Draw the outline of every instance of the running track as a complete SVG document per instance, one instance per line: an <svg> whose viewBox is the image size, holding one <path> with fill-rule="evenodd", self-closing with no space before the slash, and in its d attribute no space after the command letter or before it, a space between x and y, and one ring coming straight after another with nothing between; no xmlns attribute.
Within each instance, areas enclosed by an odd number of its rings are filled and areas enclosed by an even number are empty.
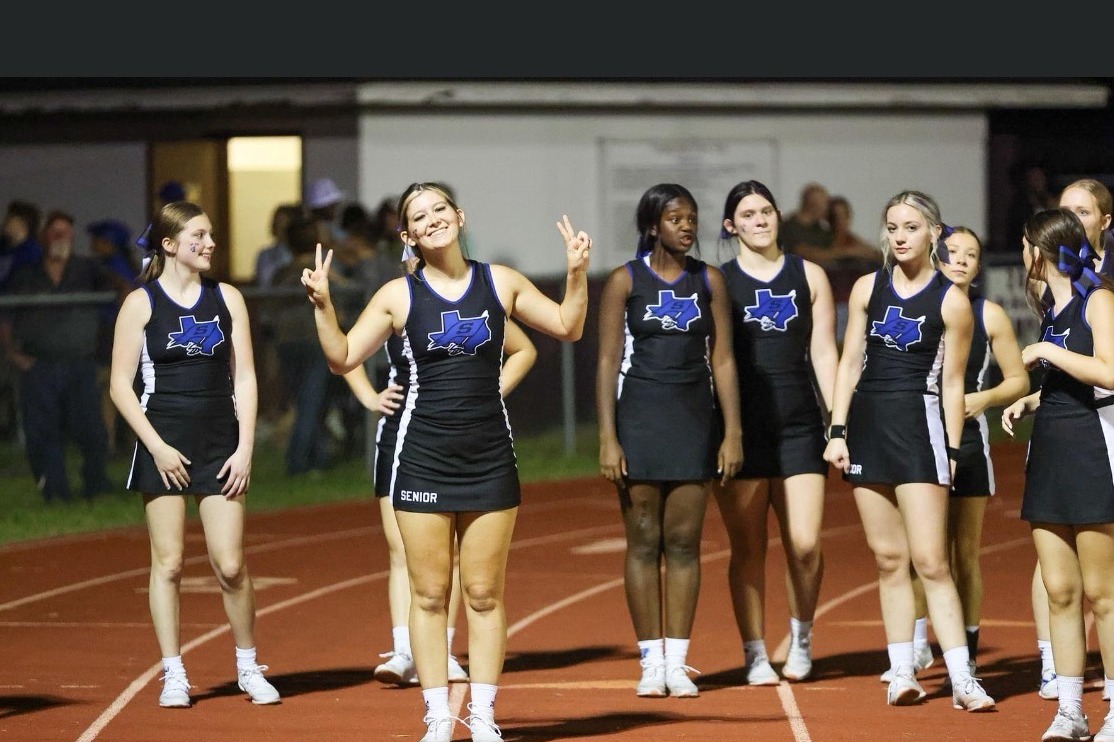
<svg viewBox="0 0 1114 742"><path fill-rule="evenodd" d="M1027 527L1018 518L1024 447L1008 443L994 449L1000 491L987 510L983 558L985 601L979 674L999 704L996 713L970 714L952 709L941 659L920 678L930 696L922 706L887 708L878 675L886 665L874 570L848 487L831 477L824 533L826 572L814 634L814 676L807 682L763 689L742 686L741 649L726 588L727 540L715 504L710 502L703 543L703 584L689 657L702 693L698 699L639 699L633 692L639 669L622 587L623 535L614 491L602 478L527 485L513 544L507 582L510 641L496 712L507 742L563 740L784 740L788 742L897 739L926 741L1039 739L1056 709L1034 693L1038 664L1027 588L1035 558ZM194 708L173 711L157 707L160 667L146 602L148 544L142 527L0 547L0 739L24 742L194 742L216 740L417 740L424 731L420 691L381 686L371 675L390 639L386 592L386 552L376 506L371 501L250 515L247 538L248 561L256 586L259 657L284 698L280 706L256 707L236 688L232 645L197 523L190 524L182 603L183 652L194 690ZM770 543L768 639L775 663L784 658L787 621L780 542ZM1101 697L1097 651L1091 652L1084 707L1096 730L1107 710ZM462 617L455 647L465 664L467 632ZM465 685L454 686L450 702L463 704ZM469 740L467 730L458 724L453 740Z"/></svg>

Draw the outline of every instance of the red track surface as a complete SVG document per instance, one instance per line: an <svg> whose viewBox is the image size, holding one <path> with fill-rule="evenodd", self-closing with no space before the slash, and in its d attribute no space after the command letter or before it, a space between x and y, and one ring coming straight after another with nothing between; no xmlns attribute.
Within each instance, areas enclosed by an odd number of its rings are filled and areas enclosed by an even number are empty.
<svg viewBox="0 0 1114 742"><path fill-rule="evenodd" d="M1018 517L1024 447L1010 444L994 450L1000 492L987 510L983 562L985 590L979 673L999 705L995 713L970 714L952 709L941 659L921 677L930 697L919 707L890 708L878 675L887 665L872 563L848 487L833 475L825 518L826 573L814 633L815 676L805 683L753 689L742 685L741 650L726 586L727 542L717 509L710 502L705 532L703 585L688 663L702 671L697 699L639 699L633 692L639 669L622 587L623 535L614 491L602 478L526 486L506 579L510 641L496 712L506 740L815 740L1038 740L1056 709L1035 694L1038 666L1027 586L1035 558L1027 527ZM0 740L158 742L226 740L417 740L424 731L420 691L380 686L371 676L379 653L391 648L385 583L387 560L376 507L369 501L250 516L248 527L248 563L256 584L258 656L284 697L280 706L253 706L235 686L233 648L197 524L191 522L182 608L184 656L194 690L191 710L158 708L158 655L146 601L148 549L145 529L135 529L7 546L0 555ZM773 541L769 561L768 643L776 663L783 658L787 621L780 542ZM1096 651L1090 664L1084 706L1096 730L1107 710L1093 681L1100 676ZM462 619L455 650L466 664L467 632ZM466 701L463 685L453 688L452 702ZM467 730L458 724L454 740L468 740Z"/></svg>

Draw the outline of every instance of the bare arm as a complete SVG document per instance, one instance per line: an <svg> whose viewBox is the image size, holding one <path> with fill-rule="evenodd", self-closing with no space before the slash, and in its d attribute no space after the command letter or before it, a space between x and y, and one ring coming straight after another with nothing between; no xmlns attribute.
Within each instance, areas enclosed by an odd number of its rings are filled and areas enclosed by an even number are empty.
<svg viewBox="0 0 1114 742"><path fill-rule="evenodd" d="M861 374L866 348L867 305L873 288L876 274L872 273L859 278L853 286L848 303L848 320L843 343L843 349L837 366L833 388L831 416L831 426L845 426L852 396ZM850 460L845 438L830 438L825 449L824 459L846 473L850 469Z"/></svg>
<svg viewBox="0 0 1114 742"><path fill-rule="evenodd" d="M825 412L830 411L833 405L836 374L839 359L835 335L835 307L830 282L825 271L817 263L805 262L805 270L811 293L813 326L810 339L809 354L812 367L818 385Z"/></svg>
<svg viewBox="0 0 1114 742"><path fill-rule="evenodd" d="M964 376L970 349L973 324L973 317L968 296L957 287L953 286L946 291L941 310L945 326L943 341L945 350L941 375L941 396L948 446L958 447L961 439L964 420Z"/></svg>
<svg viewBox="0 0 1114 742"><path fill-rule="evenodd" d="M249 487L258 407L258 391L249 318L245 303L239 290L229 284L221 283L220 289L232 318L232 377L239 433L237 448L223 465L217 477L224 480L221 492L226 498L233 498L245 493Z"/></svg>
<svg viewBox="0 0 1114 742"><path fill-rule="evenodd" d="M999 384L993 387L965 395L965 417L974 418L981 414L989 407L1010 405L1029 391L1029 378L1021 358L1021 352L1017 342L1012 323L1002 307L995 303L986 300L983 304L983 322L990 345L990 349L1003 377Z"/></svg>
<svg viewBox="0 0 1114 742"><path fill-rule="evenodd" d="M144 342L144 328L151 315L151 309L146 290L138 289L127 295L117 316L114 333L109 385L110 397L122 416L154 459L163 482L168 490L173 486L180 490L189 483L189 477L185 466L192 462L182 453L166 444L148 420L133 387Z"/></svg>
<svg viewBox="0 0 1114 742"><path fill-rule="evenodd" d="M1089 296L1085 310L1087 323L1092 329L1094 350L1092 355L1080 354L1046 341L1039 342L1028 346L1022 351L1022 360L1027 368L1033 367L1039 360L1043 359L1083 383L1106 389L1114 389L1114 293L1101 288Z"/></svg>
<svg viewBox="0 0 1114 742"><path fill-rule="evenodd" d="M596 391L597 416L599 429L600 465L602 476L619 486L627 473L625 458L617 437L616 420L616 409L619 367L624 346L625 328L625 309L632 285L630 274L625 266L620 266L612 271L606 281L601 294L599 313L599 346L597 360Z"/></svg>
<svg viewBox="0 0 1114 742"><path fill-rule="evenodd" d="M712 298L713 331L710 341L712 376L723 420L723 437L717 456L717 470L721 475L721 483L725 484L735 476L743 462L741 417L737 369L733 346L732 307L723 273L717 268L709 266L707 272Z"/></svg>
<svg viewBox="0 0 1114 742"><path fill-rule="evenodd" d="M506 398L519 384L535 363L537 355L537 349L524 330L512 320L508 319L505 326L504 349L504 359L500 374L500 389L502 397Z"/></svg>
<svg viewBox="0 0 1114 742"><path fill-rule="evenodd" d="M518 318L531 327L563 341L575 341L581 338L586 317L588 300L587 287L587 273L591 240L587 233L574 230L567 216L556 224L565 244L567 269L565 293L560 303L552 301L521 273L505 266L492 265L492 271L501 299L511 317Z"/></svg>
<svg viewBox="0 0 1114 742"><path fill-rule="evenodd" d="M376 391L368 376L364 365L360 364L343 375L346 382L356 398L365 409L374 410L385 415L393 414L400 407L402 399L402 387L396 384L388 384L387 388L381 391Z"/></svg>
<svg viewBox="0 0 1114 742"><path fill-rule="evenodd" d="M313 306L319 341L330 369L335 374L345 374L361 364L385 342L392 332L402 327L409 308L409 297L404 278L393 279L382 286L373 296L347 334L340 327L335 307L331 299L329 272L333 255L331 250L322 258L321 246L318 245L314 269L304 268L300 281L306 289L307 297Z"/></svg>

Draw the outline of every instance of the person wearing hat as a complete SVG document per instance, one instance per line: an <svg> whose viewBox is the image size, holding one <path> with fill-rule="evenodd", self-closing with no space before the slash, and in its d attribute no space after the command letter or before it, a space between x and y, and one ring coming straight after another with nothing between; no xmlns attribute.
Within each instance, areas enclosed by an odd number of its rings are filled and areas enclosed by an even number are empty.
<svg viewBox="0 0 1114 742"><path fill-rule="evenodd" d="M186 193L185 188L181 182L174 180L168 180L161 185L157 193L160 202L160 206L173 202L186 200Z"/></svg>
<svg viewBox="0 0 1114 742"><path fill-rule="evenodd" d="M318 227L318 240L326 250L337 247L345 235L338 222L339 207L346 195L330 178L320 178L310 182L305 193L305 204Z"/></svg>

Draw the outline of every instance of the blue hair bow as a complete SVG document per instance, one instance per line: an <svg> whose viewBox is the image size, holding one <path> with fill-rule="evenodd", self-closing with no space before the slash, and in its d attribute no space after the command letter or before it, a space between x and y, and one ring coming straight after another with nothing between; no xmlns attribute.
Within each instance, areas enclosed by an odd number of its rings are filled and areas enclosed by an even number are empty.
<svg viewBox="0 0 1114 742"><path fill-rule="evenodd" d="M150 250L149 243L149 237L153 224L149 223L139 237L135 241L136 246L144 250Z"/></svg>
<svg viewBox="0 0 1114 742"><path fill-rule="evenodd" d="M1062 245L1059 246L1057 269L1071 280L1073 288L1077 293L1084 296L1093 288L1101 285L1101 279L1093 269L1093 264L1097 260L1097 256L1089 244L1085 242L1078 254L1072 250Z"/></svg>
<svg viewBox="0 0 1114 742"><path fill-rule="evenodd" d="M941 222L941 233L936 245L936 254L938 263L945 264L950 264L950 258L947 246L945 242L946 238L950 236L954 233L954 229L946 224Z"/></svg>

